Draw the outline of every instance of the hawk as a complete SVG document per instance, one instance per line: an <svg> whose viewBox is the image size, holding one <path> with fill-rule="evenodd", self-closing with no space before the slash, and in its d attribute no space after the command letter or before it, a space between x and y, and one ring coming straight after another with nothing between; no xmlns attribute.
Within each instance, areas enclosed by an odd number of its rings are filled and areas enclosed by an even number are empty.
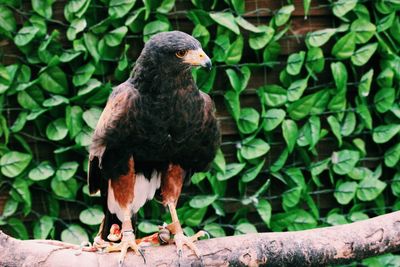
<svg viewBox="0 0 400 267"><path fill-rule="evenodd" d="M196 65L211 69L211 61L202 49L200 42L188 34L178 31L157 33L146 43L139 57L128 80L114 88L100 117L92 138L89 157L88 180L90 194L100 192L103 202L105 217L100 227L96 243L108 243L108 251L121 251L119 262L121 266L128 247L143 255L135 240L134 226L136 214L143 205L157 194L161 197L163 205L169 208L172 220L171 227L178 253L182 255L182 248L185 244L199 256L199 252L194 243L202 233L187 238L183 233L176 209L185 176L194 172L206 170L214 158L220 143L220 132L215 115L213 102L209 96L198 89L192 77L191 68ZM121 239L119 244L110 243L110 230L115 224L121 226Z"/></svg>

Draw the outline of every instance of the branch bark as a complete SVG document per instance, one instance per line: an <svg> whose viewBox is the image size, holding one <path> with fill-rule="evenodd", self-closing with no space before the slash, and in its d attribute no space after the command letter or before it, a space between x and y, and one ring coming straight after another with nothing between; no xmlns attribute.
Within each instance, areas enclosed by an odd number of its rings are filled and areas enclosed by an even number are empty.
<svg viewBox="0 0 400 267"><path fill-rule="evenodd" d="M198 241L198 247L203 255L201 260L196 258L189 250L185 250L183 256L179 261L174 245L145 248L145 254L148 266L301 266L322 266L330 264L340 264L376 255L400 250L400 211L363 221L350 224L295 232L251 234ZM47 244L37 240L22 241L9 237L0 231L0 266L85 266L89 267L112 266L117 266L118 253L106 253L84 252L59 246L59 243L51 241ZM142 258L129 252L125 260L125 266L143 266Z"/></svg>

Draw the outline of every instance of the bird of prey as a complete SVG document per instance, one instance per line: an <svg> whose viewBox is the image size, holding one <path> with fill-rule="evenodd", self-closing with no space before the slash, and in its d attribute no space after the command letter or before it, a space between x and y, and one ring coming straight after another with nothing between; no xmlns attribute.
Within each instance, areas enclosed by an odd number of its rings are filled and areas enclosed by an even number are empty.
<svg viewBox="0 0 400 267"><path fill-rule="evenodd" d="M170 227L178 253L182 254L183 245L187 246L199 256L199 252L194 243L202 232L192 237L184 236L177 214L176 207L185 176L194 172L206 170L214 158L220 143L220 132L214 112L214 106L210 97L198 89L192 77L191 68L196 65L211 69L211 61L202 49L200 42L188 34L178 31L155 34L145 45L128 80L114 88L100 117L93 135L89 158L88 181L90 193L94 194L100 191L103 202L105 217L102 223L96 240L97 244L107 244L107 251L121 251L118 264L122 265L128 247L144 257L135 240L134 226L136 214L146 201L159 194L163 204L169 209L172 220ZM112 242L116 235L110 235L110 228L121 225L121 240L117 245Z"/></svg>

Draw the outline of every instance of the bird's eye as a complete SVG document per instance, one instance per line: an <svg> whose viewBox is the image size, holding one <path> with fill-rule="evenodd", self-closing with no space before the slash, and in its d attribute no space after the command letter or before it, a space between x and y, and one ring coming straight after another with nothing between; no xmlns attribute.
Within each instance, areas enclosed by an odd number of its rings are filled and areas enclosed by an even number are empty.
<svg viewBox="0 0 400 267"><path fill-rule="evenodd" d="M175 55L179 58L182 58L187 55L188 51L186 50L181 50L177 52L176 53Z"/></svg>

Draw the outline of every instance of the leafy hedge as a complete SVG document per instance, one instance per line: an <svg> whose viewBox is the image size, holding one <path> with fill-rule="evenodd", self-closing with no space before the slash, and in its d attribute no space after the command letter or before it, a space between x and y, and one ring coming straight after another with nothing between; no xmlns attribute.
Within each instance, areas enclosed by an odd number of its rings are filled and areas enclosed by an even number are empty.
<svg viewBox="0 0 400 267"><path fill-rule="evenodd" d="M400 209L400 145L399 141L400 123L399 87L400 75L400 1L376 1L338 0L329 4L339 26L307 33L304 49L282 59L280 55L281 45L288 37L294 5L289 2L279 9L271 11L271 19L256 26L247 19L244 0L207 1L191 0L192 8L184 12L174 11L175 0L75 0L65 3L64 12L65 22L54 19L53 1L32 0L30 8L18 0L2 0L0 6L0 35L19 49L16 55L2 54L3 58L15 57L15 64L0 65L1 133L0 190L9 194L0 221L0 225L19 238L60 238L65 241L79 243L94 235L102 218L98 200L89 196L85 182L88 148L93 130L112 87L127 78L141 45L154 33L173 29L174 15L181 15L193 23L192 35L199 39L215 66L210 73L200 70L192 72L202 90L210 93L216 79L229 81L223 89L226 106L237 126L240 140L235 141L236 157L234 163L225 159L226 142L217 156L210 172L193 174L192 185L182 197L178 212L188 234L202 227L216 237L265 230L279 231L309 229L317 226L343 224ZM256 68L280 69L279 84L266 84L256 90L261 108L244 107L240 101ZM153 200L139 214L139 230L142 235L157 230L156 225L169 219L159 203ZM326 213L319 205L319 199L330 196L337 202L337 207ZM369 260L364 264L377 265L397 259L390 255ZM74 214L79 211L79 221L67 220L72 205ZM311 1L304 0L304 10L308 14ZM271 201L276 199L280 200L272 213ZM226 211L227 203L234 203L234 211ZM247 62L244 53L257 62Z"/></svg>

